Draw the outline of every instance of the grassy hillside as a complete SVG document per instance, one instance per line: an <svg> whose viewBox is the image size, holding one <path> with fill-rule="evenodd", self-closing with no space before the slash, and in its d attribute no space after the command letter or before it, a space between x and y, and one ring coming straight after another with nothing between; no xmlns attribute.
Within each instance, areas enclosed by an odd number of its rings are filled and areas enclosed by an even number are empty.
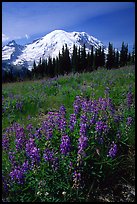
<svg viewBox="0 0 137 204"><path fill-rule="evenodd" d="M110 70L100 69L91 73L72 74L56 78L3 84L2 87L2 121L3 143L4 152L3 155L3 174L6 184L3 184L9 189L4 191L4 196L8 196L10 201L14 201L14 193L18 191L16 201L50 201L54 202L59 201L75 201L75 197L80 202L89 196L93 180L100 182L100 178L105 179L108 171L113 173L117 170L120 163L125 160L127 153L127 148L135 146L135 66L130 66L114 70ZM35 155L30 155L25 148L30 141L30 137L34 139L35 144L33 144L39 155L40 163L32 165L32 157ZM56 153L59 162L59 169L55 173L51 166L52 160L45 163L47 151L46 147L51 150L50 154ZM14 171L18 165L22 165L24 161L29 163L29 167L17 179ZM80 138L83 124L86 124L86 128L85 142ZM73 131L70 127L71 119L74 126L74 118L72 119L72 114L74 114L76 126ZM13 165L9 152L16 155L15 161L16 165ZM76 153L80 146L80 141L83 145L82 153ZM52 131L52 138L45 139ZM68 149L59 150L62 143L62 148L66 148L65 143ZM58 121L55 115L60 114L60 118ZM93 124L89 121L94 118L95 122ZM86 177L92 181L89 185ZM77 179L82 176L83 182ZM42 180L47 184L39 184ZM38 135L38 129L42 136L35 136ZM74 164L68 169L69 163ZM94 173L89 173L90 167ZM114 152L118 150L115 158ZM18 179L23 178L23 183ZM45 174L45 168L49 169ZM87 156L82 156L85 152ZM68 151L66 154L62 151ZM43 191L43 185L46 191ZM68 138L64 137L64 133ZM70 140L70 144L66 143ZM70 189L74 188L74 192ZM80 107L80 110L75 110Z"/></svg>
<svg viewBox="0 0 137 204"><path fill-rule="evenodd" d="M2 84L2 94L3 116L3 128L7 127L12 121L25 122L28 115L39 118L38 114L42 113L46 113L50 110L58 109L63 104L68 110L70 113L72 110L72 104L76 96L78 95L90 97L92 99L97 99L100 97L105 97L105 90L108 89L109 91L109 96L114 102L118 106L123 104L124 105L126 101L126 95L131 87L133 95L135 94L135 73L134 66L130 66L115 70L110 70L102 69L89 73L76 74L74 75L61 76L57 78L49 79L45 79L37 81L30 81ZM16 108L16 106L19 102L21 104L21 108Z"/></svg>

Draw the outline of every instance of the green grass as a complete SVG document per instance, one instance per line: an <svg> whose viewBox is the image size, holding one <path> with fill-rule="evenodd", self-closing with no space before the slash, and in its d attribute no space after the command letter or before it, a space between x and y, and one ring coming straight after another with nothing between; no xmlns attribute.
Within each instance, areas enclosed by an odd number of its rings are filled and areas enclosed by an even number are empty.
<svg viewBox="0 0 137 204"><path fill-rule="evenodd" d="M8 198L10 202L14 201L29 202L53 202L68 201L72 202L77 201L92 201L91 188L93 183L96 183L92 190L95 194L97 185L107 178L115 177L115 173L121 172L122 177L126 167L126 172L132 161L128 154L129 150L135 147L135 66L130 66L114 70L110 70L100 69L91 73L71 74L52 79L47 79L4 84L2 86L2 106L3 110L2 117L2 124L3 142L6 146L7 138L9 142L8 150L4 149L2 159L3 167L2 174L9 187L9 191L4 190L3 198ZM26 160L31 164L31 160L26 153L26 146L29 142L30 137L34 137L36 147L35 151L39 147L40 155L40 164L34 166L25 173L25 183L21 185L10 179L11 166L12 164L16 170L16 166L8 158L9 151L15 151L15 160L20 167ZM59 118L56 122L56 115L52 121L48 113L50 111L56 113L62 104L66 109L66 115L63 119L67 124L64 134L68 135L71 142L72 148L67 156L60 153L60 146L63 135L58 128ZM71 132L69 125L70 114L74 113L73 106L76 96L81 96L82 104L87 103L86 99L90 99L90 102L95 102L95 107L92 112L83 109L77 116L74 132ZM85 150L88 156L82 158L78 151L78 146L80 135L80 125L81 117L87 117L89 127L87 127L86 137L88 138L88 144ZM96 121L103 121L110 130L107 132L102 132L100 137L103 137L103 143L99 143L100 135L96 128L96 124L89 125L90 120L96 112L96 107L98 113ZM55 156L59 161L59 166L57 170L53 170L52 161L45 161L43 157L44 151L48 149L53 150ZM80 173L85 183L85 187L75 189L74 184L78 182L72 178L75 170ZM111 114L110 105L105 105L106 109L100 108L101 103L98 98L102 98L105 102L109 96L114 105L115 115ZM116 157L112 158L108 155L110 149L113 142L117 144L118 150ZM16 147L17 143L17 135L22 138L22 129L24 132L25 141L22 145L22 149ZM54 126L51 139L46 138L48 134L45 130L48 131L48 126L42 126L43 121L47 122L45 125ZM127 107L127 94L130 90L133 95L133 102L130 108ZM126 123L128 117L132 117L133 121L132 125L128 127ZM115 123L115 116L122 116L122 120ZM26 128L29 123L33 125L32 131ZM40 132L40 136L34 136L37 132L38 128L41 128ZM120 139L116 136L119 130L121 133ZM16 121L21 126L14 126ZM107 96L105 89L110 90ZM104 115L108 119L104 120ZM62 195L64 191L67 195ZM11 129L5 129L11 126ZM19 110L19 103L21 105ZM72 166L69 165L71 161Z"/></svg>
<svg viewBox="0 0 137 204"><path fill-rule="evenodd" d="M85 96L90 98L97 99L105 96L104 91L106 87L109 87L110 91L109 97L114 101L115 105L119 107L124 108L126 102L125 98L130 86L132 87L132 91L135 97L135 70L133 65L128 67L124 67L116 70L111 70L101 69L90 73L72 74L64 76L59 76L59 78L53 79L45 79L33 81L29 81L12 83L2 84L2 94L4 97L4 101L3 106L5 106L7 110L5 112L2 117L2 128L4 129L15 121L24 124L28 123L27 118L29 114L32 118L31 121L33 124L33 120L39 122L39 114L43 113L46 114L50 110L58 110L62 103L66 107L69 113L73 112L72 108L72 104L74 100L77 95ZM15 106L17 101L23 101L23 106L22 111L17 110ZM13 94L14 99L10 98L8 94ZM15 97L18 96L18 99Z"/></svg>

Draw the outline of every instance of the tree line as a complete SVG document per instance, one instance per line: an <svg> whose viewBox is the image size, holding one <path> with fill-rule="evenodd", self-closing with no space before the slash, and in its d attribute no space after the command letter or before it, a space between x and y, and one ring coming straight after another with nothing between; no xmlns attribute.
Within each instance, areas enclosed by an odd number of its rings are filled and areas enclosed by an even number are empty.
<svg viewBox="0 0 137 204"><path fill-rule="evenodd" d="M122 43L121 50L116 50L113 46L113 44L109 42L108 48L108 52L106 55L103 47L99 47L98 49L93 48L93 46L91 46L90 50L87 54L85 44L81 47L77 47L73 44L73 50L71 54L71 56L67 45L68 44L63 45L62 50L62 52L59 51L59 55L55 58L51 58L49 55L48 59L43 59L41 57L38 64L36 64L35 59L34 61L32 71L27 71L25 77L23 78L33 79L37 78L50 77L55 77L55 76L79 72L77 73L86 72L91 72L98 69L99 67L103 67L107 69L117 68L130 64L134 64L135 62L135 46L133 46L133 48L132 53L128 52L128 45L123 42ZM10 71L10 78L14 79ZM7 73L6 76L6 82L8 77ZM17 79L17 75L15 80L16 81Z"/></svg>

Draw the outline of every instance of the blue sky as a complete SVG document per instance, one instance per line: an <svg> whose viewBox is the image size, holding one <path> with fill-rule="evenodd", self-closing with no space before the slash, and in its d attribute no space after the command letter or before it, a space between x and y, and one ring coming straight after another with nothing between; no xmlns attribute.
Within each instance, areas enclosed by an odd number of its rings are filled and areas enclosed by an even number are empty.
<svg viewBox="0 0 137 204"><path fill-rule="evenodd" d="M56 29L61 29L69 32L74 31L84 31L102 41L107 47L109 42L113 43L113 46L120 49L122 41L129 44L129 49L132 49L133 45L135 41L135 2L2 2L2 39L3 45L9 41L14 39L17 43L22 44L29 43L38 38L39 38Z"/></svg>

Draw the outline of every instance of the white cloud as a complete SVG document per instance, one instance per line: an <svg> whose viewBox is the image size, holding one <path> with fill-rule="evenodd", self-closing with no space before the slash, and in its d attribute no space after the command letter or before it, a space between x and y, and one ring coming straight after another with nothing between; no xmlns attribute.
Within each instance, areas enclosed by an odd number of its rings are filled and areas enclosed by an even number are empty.
<svg viewBox="0 0 137 204"><path fill-rule="evenodd" d="M25 36L28 40L29 39L29 35L25 34Z"/></svg>
<svg viewBox="0 0 137 204"><path fill-rule="evenodd" d="M2 33L2 42L8 41L9 39L9 37Z"/></svg>
<svg viewBox="0 0 137 204"><path fill-rule="evenodd" d="M17 39L21 39L23 37L19 36L14 36L16 37L12 38L16 40Z"/></svg>

